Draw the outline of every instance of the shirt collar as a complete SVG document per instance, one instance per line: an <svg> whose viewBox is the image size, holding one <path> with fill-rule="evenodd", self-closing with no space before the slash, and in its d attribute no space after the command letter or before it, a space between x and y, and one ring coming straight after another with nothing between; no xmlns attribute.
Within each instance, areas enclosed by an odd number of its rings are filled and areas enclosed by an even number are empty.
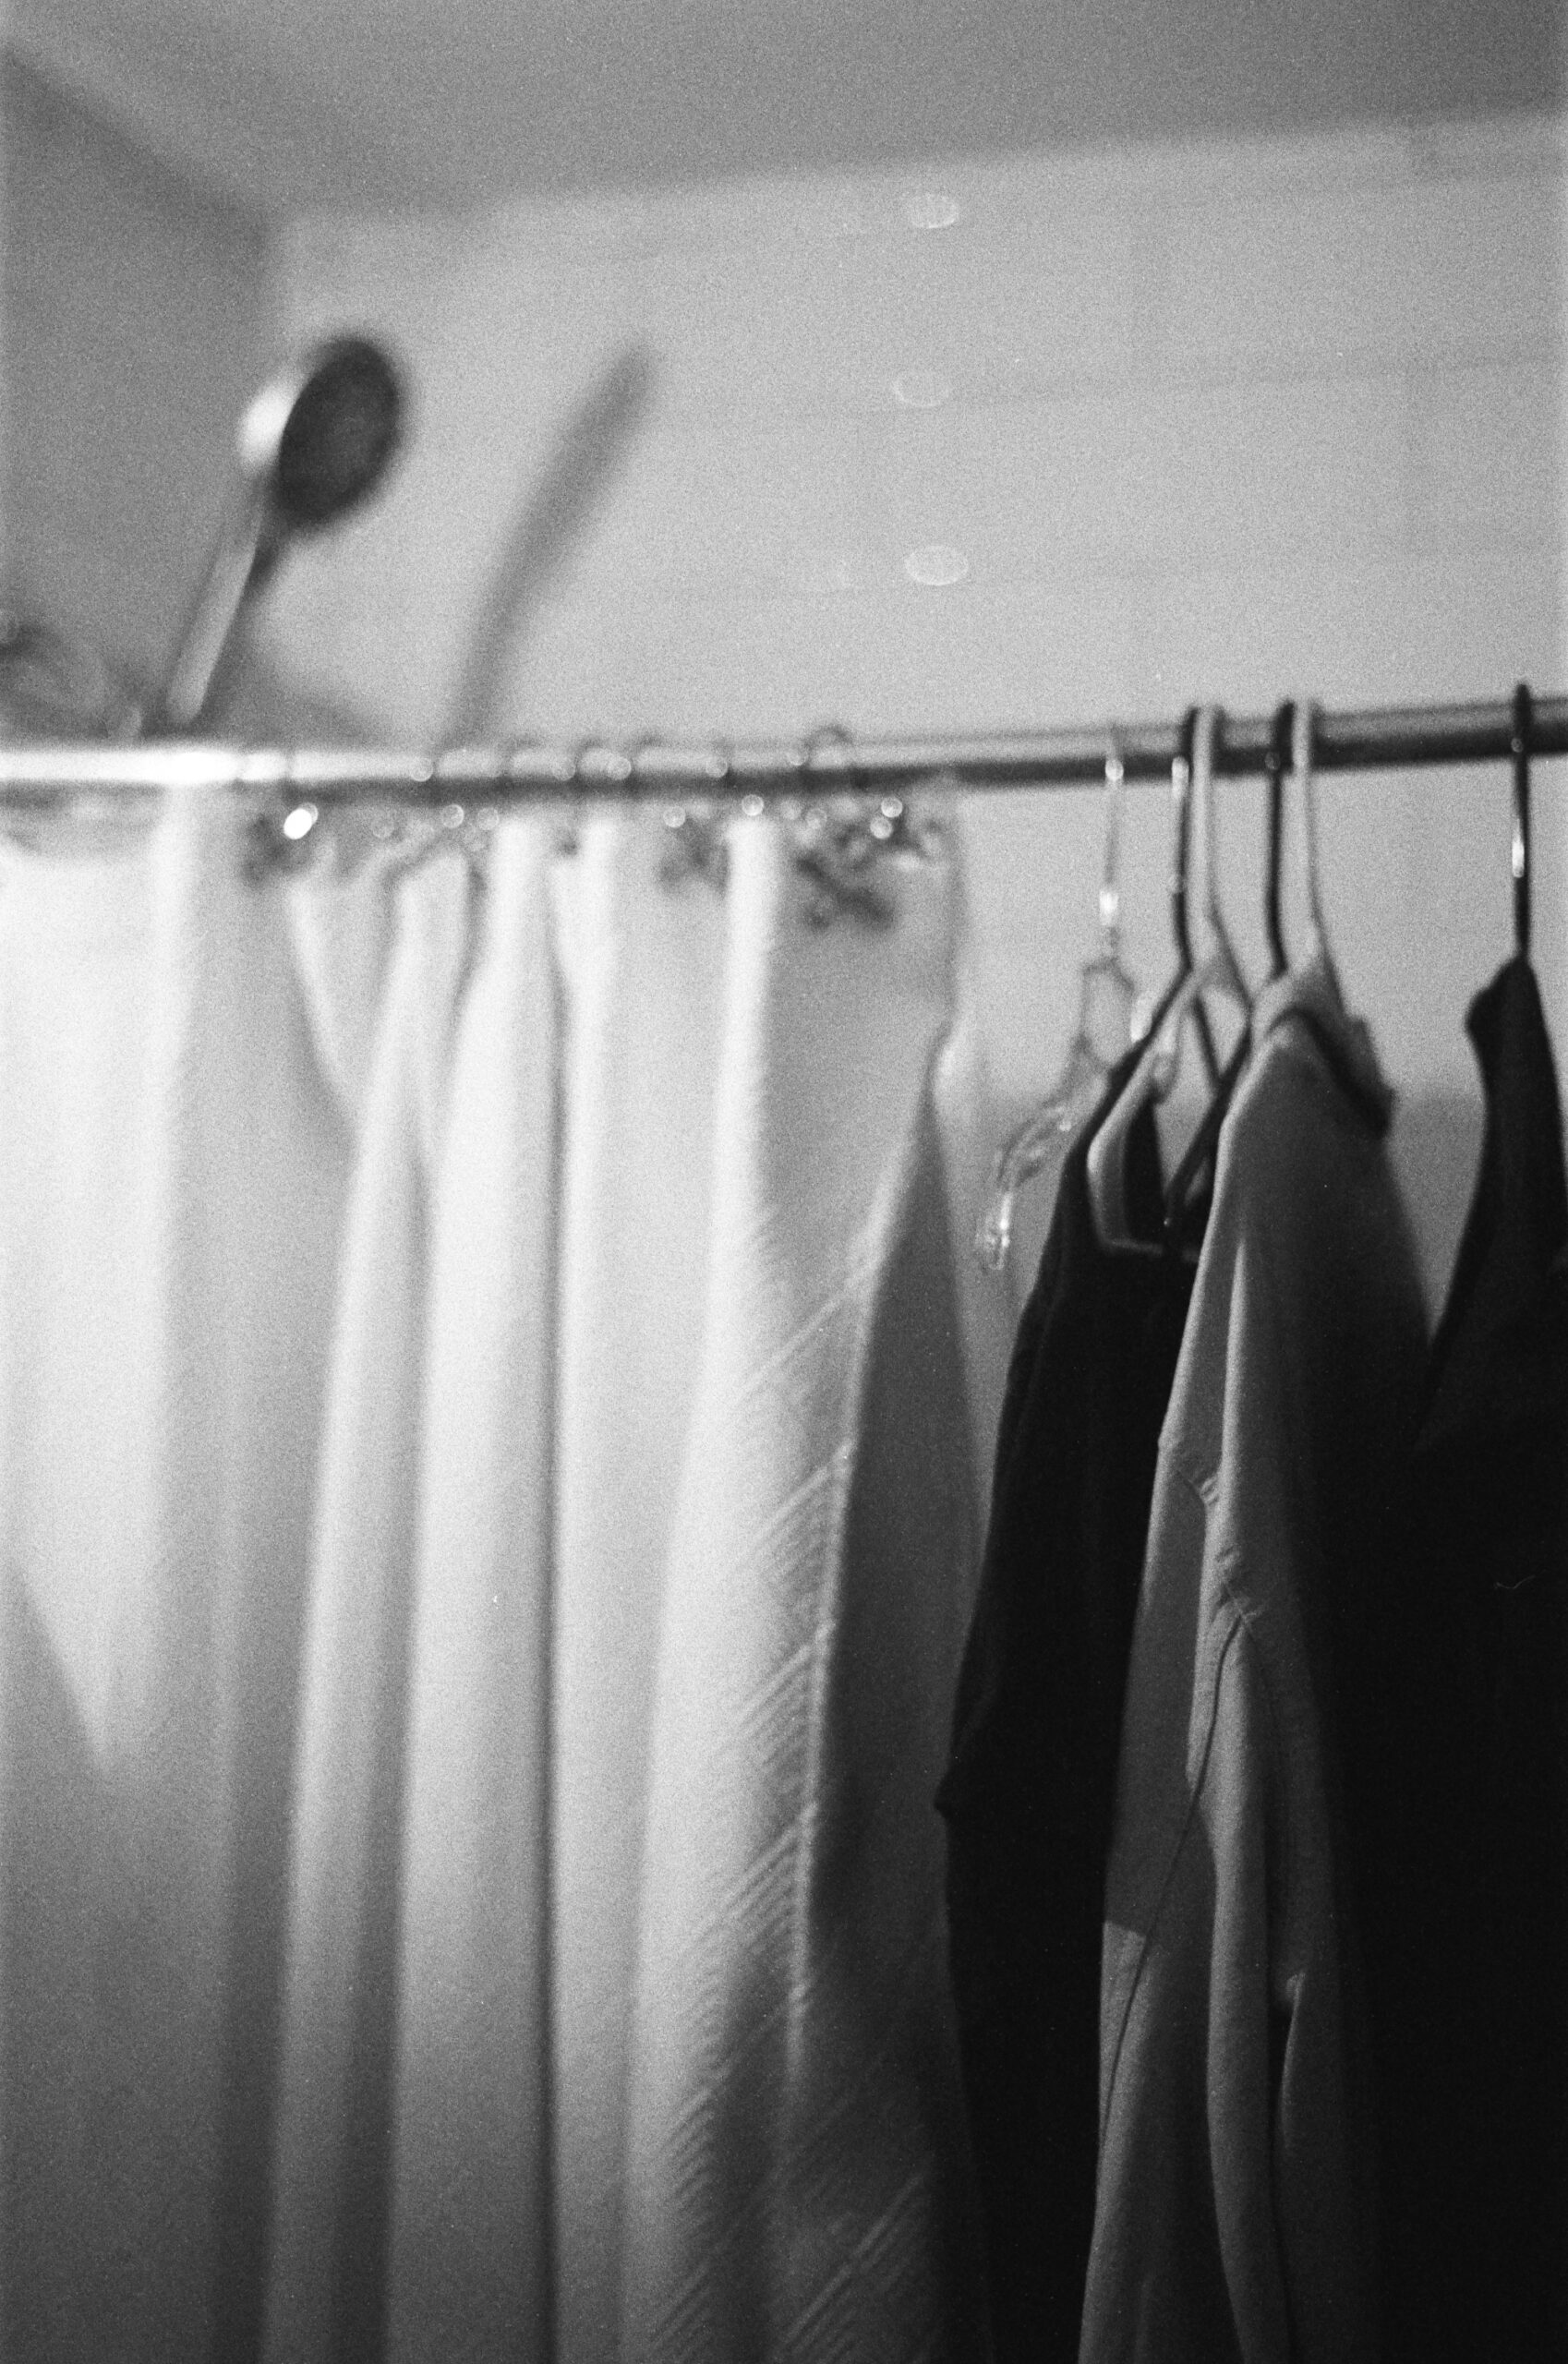
<svg viewBox="0 0 1568 2364"><path fill-rule="evenodd" d="M1321 949L1259 992L1253 1009L1253 1037L1260 1042L1291 1017L1303 1021L1341 1090L1379 1138L1388 1133L1394 1104L1394 1094L1384 1075L1367 1022L1346 1010L1333 971Z"/></svg>

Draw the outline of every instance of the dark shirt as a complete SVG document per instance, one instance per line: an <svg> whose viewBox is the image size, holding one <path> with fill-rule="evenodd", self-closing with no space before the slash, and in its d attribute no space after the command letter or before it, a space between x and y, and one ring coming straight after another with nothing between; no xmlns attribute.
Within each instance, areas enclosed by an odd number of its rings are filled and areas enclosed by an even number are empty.
<svg viewBox="0 0 1568 2364"><path fill-rule="evenodd" d="M1105 1249L1094 1230L1085 1172L1088 1143L1137 1054L1115 1074L1100 1109L1068 1151L1040 1269L1011 1357L995 1458L993 1503L978 1598L958 1686L951 1759L936 1802L947 1817L949 1949L965 2092L981 2202L996 2364L1075 2364L1095 2199L1100 1967L1104 1879L1115 1792L1122 1704L1162 1420L1168 1402L1193 1275L1186 1260ZM1152 1108L1137 1118L1128 1144L1128 1210L1138 1236L1159 1237L1162 1211L1158 1146Z"/></svg>
<svg viewBox="0 0 1568 2364"><path fill-rule="evenodd" d="M1467 1019L1487 1096L1481 1164L1447 1303L1432 1345L1398 1550L1371 1628L1350 1795L1381 2100L1387 2364L1557 2364L1568 2356L1568 1971L1563 1890L1568 1881L1568 1200L1558 1086L1536 981L1526 962L1514 959L1476 999Z"/></svg>

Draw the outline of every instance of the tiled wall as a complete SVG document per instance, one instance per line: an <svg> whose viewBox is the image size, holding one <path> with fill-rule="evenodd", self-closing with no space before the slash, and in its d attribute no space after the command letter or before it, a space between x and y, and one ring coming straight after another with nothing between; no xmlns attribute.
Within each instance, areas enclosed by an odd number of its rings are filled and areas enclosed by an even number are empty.
<svg viewBox="0 0 1568 2364"><path fill-rule="evenodd" d="M1548 118L1463 126L813 178L499 212L471 222L308 220L279 255L279 315L286 333L348 320L382 327L408 356L419 397L416 444L381 508L300 562L278 597L284 661L392 731L432 735L455 715L466 649L503 646L488 720L563 733L793 734L823 721L894 733L1172 714L1200 696L1254 711L1290 693L1340 705L1502 696L1517 677L1568 689L1562 592L1568 127ZM1463 1010L1508 945L1506 780L1431 776L1324 785L1325 860L1340 966L1374 1020L1407 1105L1403 1148L1439 1270L1467 1185L1476 1106ZM968 816L982 971L994 1065L1009 1091L1037 1087L1059 1056L1093 926L1099 820L1093 795L995 801ZM1542 776L1538 961L1568 1049L1568 778ZM1152 982L1165 966L1163 801L1142 791L1128 826L1127 908L1132 958ZM1245 944L1257 946L1257 797L1243 788L1224 799L1226 893Z"/></svg>

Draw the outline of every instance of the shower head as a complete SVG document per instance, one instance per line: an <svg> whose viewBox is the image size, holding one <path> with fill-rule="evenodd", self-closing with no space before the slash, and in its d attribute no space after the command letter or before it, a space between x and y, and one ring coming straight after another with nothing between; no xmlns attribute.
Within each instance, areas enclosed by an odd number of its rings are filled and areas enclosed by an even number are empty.
<svg viewBox="0 0 1568 2364"><path fill-rule="evenodd" d="M315 347L261 388L245 411L237 433L237 466L227 514L183 632L142 727L150 733L189 729L200 717L216 669L245 602L265 583L293 538L322 531L365 501L379 485L401 440L404 400L400 378L384 352L364 338L344 335Z"/></svg>
<svg viewBox="0 0 1568 2364"><path fill-rule="evenodd" d="M315 349L258 393L241 421L237 445L245 476L264 493L272 558L289 536L319 531L363 502L379 483L400 440L403 397L398 376L381 349L361 337L340 337Z"/></svg>

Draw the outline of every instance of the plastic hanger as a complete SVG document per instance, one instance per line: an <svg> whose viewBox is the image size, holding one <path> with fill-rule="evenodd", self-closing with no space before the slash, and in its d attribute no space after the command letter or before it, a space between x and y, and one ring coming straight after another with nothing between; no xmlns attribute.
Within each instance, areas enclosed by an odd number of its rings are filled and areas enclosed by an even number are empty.
<svg viewBox="0 0 1568 2364"><path fill-rule="evenodd" d="M1224 1069L1213 1083L1210 1100L1165 1190L1164 1236L1167 1250L1178 1252L1183 1243L1183 1225L1197 1188L1212 1163L1222 1128L1252 1050L1251 997L1225 927L1218 900L1217 838L1210 762L1200 772L1206 818L1205 915L1221 969L1221 982L1244 1010L1243 1024ZM1289 704L1276 710L1266 763L1270 790L1268 867L1266 874L1265 917L1274 976L1285 973L1287 966L1279 918L1280 836L1283 820L1283 773L1288 744ZM1222 720L1216 714L1213 730L1217 733Z"/></svg>
<svg viewBox="0 0 1568 2364"><path fill-rule="evenodd" d="M1265 760L1267 786L1267 850L1264 907L1265 930L1270 959L1268 976L1271 983L1287 973L1289 965L1281 923L1281 896L1283 841L1284 775L1290 763L1296 709L1294 702L1286 699L1274 710Z"/></svg>
<svg viewBox="0 0 1568 2364"><path fill-rule="evenodd" d="M976 1228L975 1250L982 1267L995 1273L1005 1270L1011 1244L1017 1193L1047 1167L1055 1172L1076 1132L1098 1104L1108 1074L1133 1041L1138 988L1120 954L1119 850L1125 773L1119 750L1113 740L1105 760L1105 838L1099 900L1100 948L1081 968L1078 1017L1062 1073L1044 1100L1012 1134L997 1154Z"/></svg>
<svg viewBox="0 0 1568 2364"><path fill-rule="evenodd" d="M1318 707L1309 700L1297 702L1292 727L1292 768L1297 783L1302 836L1302 853L1309 921L1309 962L1321 972L1339 1008L1345 1007L1342 986L1330 947L1322 911L1319 862L1319 845L1313 759Z"/></svg>
<svg viewBox="0 0 1568 2364"><path fill-rule="evenodd" d="M1513 766L1513 818L1511 860L1515 950L1519 959L1529 960L1531 946L1530 815L1530 741L1533 725L1533 700L1527 684L1520 681L1514 692L1511 744Z"/></svg>
<svg viewBox="0 0 1568 2364"><path fill-rule="evenodd" d="M1217 971L1217 985L1247 1011L1250 1011L1251 995L1223 915L1219 899L1219 845L1216 799L1214 792L1214 759L1224 733L1224 711L1216 706L1200 708L1194 741L1194 777L1197 812L1202 819L1204 855L1204 920L1211 944L1210 963ZM1215 1066L1212 1056L1206 1061L1212 1084L1215 1079ZM1212 1043L1206 1026L1200 1038Z"/></svg>
<svg viewBox="0 0 1568 2364"><path fill-rule="evenodd" d="M1220 722L1217 708L1201 709L1183 726L1183 742L1191 757L1179 751L1173 767L1173 799L1176 809L1175 856L1171 891L1173 928L1178 957L1177 970L1151 1023L1149 1045L1095 1136L1088 1154L1089 1192L1098 1236L1104 1246L1158 1252L1160 1243L1140 1239L1131 1230L1127 1211L1128 1149L1134 1121L1153 1098L1167 1092L1173 1083L1182 1031L1189 1022L1198 1035L1212 1089L1223 1084L1202 996L1220 993L1237 1000L1246 1018L1250 999L1218 907L1212 790L1212 754ZM1212 933L1210 948L1200 966L1193 960L1187 914L1190 831L1189 810L1195 790L1205 846L1205 917Z"/></svg>

